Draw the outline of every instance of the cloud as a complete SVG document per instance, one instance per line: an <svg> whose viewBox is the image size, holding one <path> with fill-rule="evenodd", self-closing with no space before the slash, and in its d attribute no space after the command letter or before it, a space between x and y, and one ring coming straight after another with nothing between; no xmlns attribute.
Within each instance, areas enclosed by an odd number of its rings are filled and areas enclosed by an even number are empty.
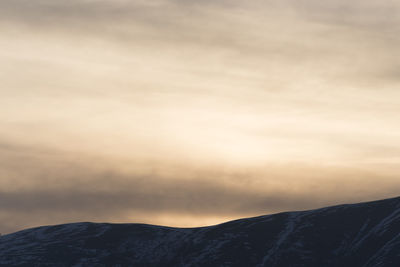
<svg viewBox="0 0 400 267"><path fill-rule="evenodd" d="M149 4L142 1L52 1L44 0L32 2L20 0L14 1L7 1L0 2L3 21L9 20L11 24L4 24L6 29L11 28L13 24L25 25L27 34L47 39L52 36L50 46L54 47L71 42L95 46L97 40L107 40L99 50L106 51L120 51L130 61L140 58L155 66L153 72L166 63L164 67L173 69L184 77L180 79L191 80L199 87L211 75L219 77L216 82L226 85L227 81L221 78L238 80L238 74L244 74L260 87L263 83L268 87L292 87L290 80L318 80L325 87L331 87L330 82L342 87L354 86L368 88L384 85L385 87L397 85L399 79L395 75L398 65L393 54L397 52L398 40L392 37L398 24L395 15L400 7L397 3L389 0L377 3L373 1L359 1L355 2L329 1L322 4L317 1L286 1L278 5L272 1L246 3L242 1L227 1L207 2L162 0ZM133 67L120 60L106 63L119 65L123 69ZM158 61L147 57L147 53L156 53L159 57ZM61 53L70 50L65 48L55 52ZM80 53L74 57L81 57Z"/></svg>
<svg viewBox="0 0 400 267"><path fill-rule="evenodd" d="M1 81L0 192L0 231L10 231L34 225L84 220L165 222L160 216L169 216L168 224L186 216L187 225L194 225L202 218L212 218L216 221L279 211L319 207L323 205L391 196L397 191L400 128L397 123L399 100L398 50L399 40L393 37L398 28L397 16L399 5L394 1L273 1L102 1L0 0L0 77Z"/></svg>
<svg viewBox="0 0 400 267"><path fill-rule="evenodd" d="M323 3L319 1L311 0L303 0L299 1L286 1L291 3L299 13L311 20L332 25L345 26L359 28L370 31L390 32L398 28L398 18L397 14L400 8L400 4L396 1L391 0L379 1L370 0L368 1L351 1L351 2L339 0L340 1L327 1Z"/></svg>
<svg viewBox="0 0 400 267"><path fill-rule="evenodd" d="M337 167L269 164L260 169L245 169L232 167L225 169L206 167L200 168L186 165L180 166L169 166L153 162L129 162L130 169L122 168L120 163L98 158L82 157L78 159L66 152L31 148L10 144L1 146L0 154L2 177L0 195L0 217L5 218L0 225L2 233L43 224L49 224L88 220L92 221L139 222L179 225L179 217L191 216L185 225L198 225L201 219L216 218L215 222L236 218L266 214L274 212L314 208L332 204L357 201L394 195L399 186L390 174L376 174L368 170L358 170L352 167ZM168 214L176 219L166 221L159 218ZM379 176L381 185L377 186L375 181ZM370 191L372 185L375 189Z"/></svg>

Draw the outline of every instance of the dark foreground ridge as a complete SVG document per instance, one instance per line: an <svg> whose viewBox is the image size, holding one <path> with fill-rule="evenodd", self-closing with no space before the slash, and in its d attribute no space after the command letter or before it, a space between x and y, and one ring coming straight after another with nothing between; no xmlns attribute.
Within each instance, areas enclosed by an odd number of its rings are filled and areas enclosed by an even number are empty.
<svg viewBox="0 0 400 267"><path fill-rule="evenodd" d="M162 267L175 266L266 266L271 267L300 266L311 267L336 266L341 267L374 266L386 266L391 267L400 266L400 197L379 201L357 204L336 206L311 211L291 212L238 220L214 226L188 229L173 228L140 224L113 224L79 223L33 228L0 237L0 266L141 266L158 266Z"/></svg>

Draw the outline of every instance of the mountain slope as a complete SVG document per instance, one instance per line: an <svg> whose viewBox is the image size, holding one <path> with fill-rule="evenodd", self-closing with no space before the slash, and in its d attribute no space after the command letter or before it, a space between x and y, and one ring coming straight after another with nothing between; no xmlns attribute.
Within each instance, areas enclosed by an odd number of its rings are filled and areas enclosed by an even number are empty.
<svg viewBox="0 0 400 267"><path fill-rule="evenodd" d="M400 266L400 197L378 201L358 204L337 206L302 212L291 212L238 220L214 226L186 229L137 224L111 224L79 223L33 228L0 237L0 266L155 266L305 266L309 267L334 266Z"/></svg>

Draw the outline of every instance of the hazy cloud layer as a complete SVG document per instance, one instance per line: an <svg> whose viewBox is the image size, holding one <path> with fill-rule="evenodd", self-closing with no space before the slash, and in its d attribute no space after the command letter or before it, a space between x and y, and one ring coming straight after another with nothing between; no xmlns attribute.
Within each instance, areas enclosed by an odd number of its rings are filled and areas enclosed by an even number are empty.
<svg viewBox="0 0 400 267"><path fill-rule="evenodd" d="M191 217L199 225L219 222L244 216L253 216L275 212L313 208L345 202L353 202L381 197L392 197L400 190L400 186L390 172L385 174L377 174L368 169L360 170L352 167L342 168L288 164L279 165L275 164L266 165L261 169L248 169L232 168L228 169L196 168L192 166L167 166L153 163L151 170L148 163L133 162L129 171L122 172L123 168L109 166L100 159L88 158L73 158L64 153L2 144L0 151L2 177L0 195L0 217L2 221L0 227L3 232L10 232L30 226L78 221L143 222L183 226L192 226L193 222L182 218ZM375 185L376 178L380 180L380 186ZM374 185L374 190L369 189Z"/></svg>
<svg viewBox="0 0 400 267"><path fill-rule="evenodd" d="M317 207L329 204L392 196L399 192L400 129L398 125L400 101L399 2L394 0L342 1L293 0L277 1L191 1L169 0L148 1L134 0L105 1L0 0L0 206L1 232L10 231L34 225L86 220L107 221L137 221L183 225L214 223L227 219L279 211Z"/></svg>

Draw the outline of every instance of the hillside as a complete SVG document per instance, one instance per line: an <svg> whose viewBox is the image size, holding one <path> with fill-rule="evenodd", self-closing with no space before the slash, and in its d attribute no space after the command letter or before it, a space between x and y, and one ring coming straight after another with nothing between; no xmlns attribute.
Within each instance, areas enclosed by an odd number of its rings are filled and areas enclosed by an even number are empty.
<svg viewBox="0 0 400 267"><path fill-rule="evenodd" d="M187 229L137 224L77 223L52 226L46 226L25 230L0 237L0 266L148 266L279 266L305 266L309 267L338 266L400 266L400 197L386 200L357 204L335 206L316 210L297 212L290 212L237 220L214 226Z"/></svg>

